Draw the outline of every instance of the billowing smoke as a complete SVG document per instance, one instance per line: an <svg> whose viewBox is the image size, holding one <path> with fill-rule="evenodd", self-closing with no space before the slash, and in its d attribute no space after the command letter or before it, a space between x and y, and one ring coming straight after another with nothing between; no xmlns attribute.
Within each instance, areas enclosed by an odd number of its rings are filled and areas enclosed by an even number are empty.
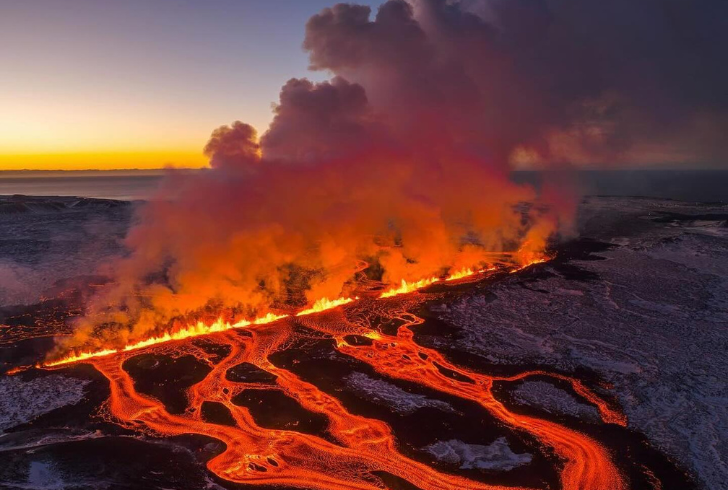
<svg viewBox="0 0 728 490"><path fill-rule="evenodd" d="M206 312L254 315L279 307L347 294L358 271L385 282L414 280L493 261L493 252L514 251L516 260L528 261L543 250L548 238L570 221L574 203L555 184L540 193L508 181L513 163L527 161L544 165L625 160L671 143L674 149L707 161L725 157L716 151L728 104L725 63L707 63L719 59L721 47L711 44L711 36L726 37L720 25L728 10L723 3L705 0L681 1L488 0L484 1L389 0L373 16L368 7L340 3L308 20L304 43L313 69L331 73L331 81L319 83L294 78L284 85L271 127L258 139L253 128L239 121L215 130L205 149L212 168L199 174L171 174L162 193L144 208L128 237L129 257L115 265L115 283L98 298L71 344L85 343L96 326L113 322L120 328L103 330L117 341L137 340L175 319Z"/></svg>
<svg viewBox="0 0 728 490"><path fill-rule="evenodd" d="M728 126L728 67L723 59L728 40L728 4L718 0L661 0L600 2L587 0L499 0L465 1L416 0L386 2L372 21L368 7L338 5L310 19L305 42L314 69L327 70L364 86L371 105L384 109L399 134L449 145L499 164L508 159L528 157L541 162L613 162L650 163L639 159L674 157L701 162L724 162L728 152L722 140Z"/></svg>

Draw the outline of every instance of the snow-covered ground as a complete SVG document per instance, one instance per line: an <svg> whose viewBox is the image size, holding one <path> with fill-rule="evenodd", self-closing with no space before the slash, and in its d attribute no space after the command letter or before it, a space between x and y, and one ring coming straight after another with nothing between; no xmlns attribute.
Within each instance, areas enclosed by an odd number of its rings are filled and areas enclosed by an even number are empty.
<svg viewBox="0 0 728 490"><path fill-rule="evenodd" d="M423 395L408 392L386 381L372 378L363 373L355 372L347 377L346 382L348 387L354 392L366 397L369 400L375 403L387 406L398 413L408 414L425 407L429 407L438 409L449 412L455 411L447 402L427 398Z"/></svg>
<svg viewBox="0 0 728 490"><path fill-rule="evenodd" d="M548 383L541 381L525 381L516 388L513 393L513 398L515 402L528 406L537 407L554 414L573 416L582 420L595 421L600 421L599 413L595 407L582 402L567 392Z"/></svg>
<svg viewBox="0 0 728 490"><path fill-rule="evenodd" d="M59 294L54 288L59 286L59 281L97 274L107 258L122 253L122 240L128 228L134 206L129 202L62 197L0 196L0 307L19 304L33 304L46 297Z"/></svg>
<svg viewBox="0 0 728 490"><path fill-rule="evenodd" d="M505 437L501 437L488 445L467 444L459 440L439 441L424 448L441 462L459 464L461 469L479 469L508 471L531 462L532 456L526 453L516 454L510 448Z"/></svg>
<svg viewBox="0 0 728 490"><path fill-rule="evenodd" d="M0 431L28 422L43 414L64 406L77 403L84 397L84 388L89 381L72 378L59 375L51 375L26 381L16 376L6 376L0 378Z"/></svg>
<svg viewBox="0 0 728 490"><path fill-rule="evenodd" d="M477 292L451 305L440 305L434 309L447 322L460 328L456 347L500 364L534 363L569 371L580 367L588 368L614 384L614 390L633 428L646 434L651 442L692 472L707 489L722 489L728 480L728 328L728 206L690 204L671 201L619 198L590 198L581 207L580 222L582 237L612 244L615 248L596 253L602 260L571 260L564 264L554 263L532 277L513 277L488 289L487 295ZM523 403L554 405L554 393L542 399L543 387L533 383L523 385L517 395Z"/></svg>

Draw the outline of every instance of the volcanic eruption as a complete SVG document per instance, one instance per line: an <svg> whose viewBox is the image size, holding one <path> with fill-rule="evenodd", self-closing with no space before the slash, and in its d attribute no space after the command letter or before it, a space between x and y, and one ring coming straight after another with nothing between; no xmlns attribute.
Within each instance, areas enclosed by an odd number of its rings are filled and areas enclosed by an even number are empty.
<svg viewBox="0 0 728 490"><path fill-rule="evenodd" d="M427 289L511 273L548 259L548 240L571 229L575 203L573 196L548 181L539 192L508 177L514 161L525 158L546 165L567 163L569 154L610 159L631 148L622 133L625 124L649 126L651 139L669 133L673 128L644 118L652 101L635 102L638 93L617 76L603 77L621 61L608 58L603 67L590 59L596 47L575 48L573 29L562 28L569 8L518 1L467 2L436 0L389 0L373 16L368 7L340 3L309 19L303 44L313 69L332 75L326 82L291 79L282 88L272 124L259 139L254 128L240 121L216 129L204 149L211 167L199 173L170 172L157 196L142 207L126 241L128 255L107 266L112 280L93 298L74 335L60 342L44 366L51 368L79 361L90 362L111 382L108 417L118 423L164 435L205 434L225 443L225 450L207 463L218 478L233 482L324 489L375 489L384 486L377 472L393 475L423 489L504 488L441 472L403 455L387 423L351 413L338 399L269 359L301 337L301 329L331 341L337 352L370 366L375 372L474 402L503 425L534 438L556 455L563 489L620 489L626 486L608 451L592 437L549 421L510 412L493 394L493 383L545 375L569 384L580 397L597 407L605 423L626 425L624 415L575 378L535 370L508 377L491 376L458 366L438 351L418 345L412 331L423 320L412 312L439 293ZM245 408L232 401L244 390L255 388L226 378L228 370L244 362L273 376L274 386L306 409L327 418L327 437L260 427ZM205 361L209 374L187 391L188 408L173 414L160 401L137 391L124 363L149 348L172 355L191 354ZM227 351L216 361L192 344L178 341L209 334ZM224 407L231 421L225 426L205 419L203 407L210 402ZM386 321L398 325L388 331L376 327Z"/></svg>
<svg viewBox="0 0 728 490"><path fill-rule="evenodd" d="M569 225L572 203L509 181L508 155L517 145L508 122L488 108L489 95L466 55L442 39L434 20L449 24L452 12L437 2L414 7L403 1L385 3L372 22L368 8L341 4L310 19L304 46L309 51L313 68L334 73L331 80L318 83L296 78L284 84L271 126L259 140L253 128L239 121L216 129L205 148L212 168L195 175L171 173L159 195L140 210L139 221L127 238L129 256L111 265L114 281L95 300L73 339L64 344L60 351L82 347L116 348L180 330L182 324L225 317L231 324L308 307L318 302L353 297L362 277L410 291L464 270L478 271L499 264L519 266L543 259L548 237ZM480 18L461 10L459 22L471 23ZM480 44L468 36L458 42L476 46ZM480 20L470 30L490 29ZM400 37L395 49L386 39Z"/></svg>

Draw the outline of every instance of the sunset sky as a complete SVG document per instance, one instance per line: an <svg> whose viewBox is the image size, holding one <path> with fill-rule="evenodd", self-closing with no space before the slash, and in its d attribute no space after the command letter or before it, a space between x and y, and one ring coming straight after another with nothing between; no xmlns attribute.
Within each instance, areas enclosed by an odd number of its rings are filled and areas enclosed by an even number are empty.
<svg viewBox="0 0 728 490"><path fill-rule="evenodd" d="M486 160L501 151L517 169L557 163L585 167L683 167L724 168L728 157L724 134L728 125L728 70L725 63L727 3L721 0L694 2L590 2L482 0L444 3L422 0L409 2L414 9L441 8L444 18L458 8L467 9L486 34L454 53L427 54L438 37L414 52L401 25L385 38L376 32L374 11L385 0L354 0L374 8L362 25L342 27L348 35L325 48L320 57L341 51L345 66L334 63L310 72L303 46L307 20L338 0L0 0L0 169L117 169L207 166L208 160L201 153L213 130L237 120L250 124L261 134L269 127L281 88L291 78L307 77L317 83L336 75L367 88L366 95L379 115L392 109L390 102L410 100L406 113L426 110L439 96L451 101L433 110L441 124L446 110L456 110L446 128L476 138ZM398 96L386 82L395 70L409 86ZM484 109L472 116L473 127L457 129L464 112L477 109L477 99ZM447 36L460 43L469 34L459 25ZM307 139L287 135L287 144L305 145ZM418 99L413 94L429 87L433 93ZM389 58L398 60L393 66L379 70ZM370 44L356 45L375 31ZM379 100L386 91L393 101ZM416 28L430 29L426 20ZM462 90L477 87L477 93Z"/></svg>
<svg viewBox="0 0 728 490"><path fill-rule="evenodd" d="M328 0L130 0L106 2L95 0L3 0L0 18L0 62L3 68L0 80L0 169L158 168L167 165L190 167L208 164L200 151L214 128L240 118L264 132L272 118L271 104L277 100L281 86L292 76L307 76L315 81L325 78L326 74L307 72L307 58L301 47L306 19L332 3ZM378 5L377 1L358 1L363 4Z"/></svg>

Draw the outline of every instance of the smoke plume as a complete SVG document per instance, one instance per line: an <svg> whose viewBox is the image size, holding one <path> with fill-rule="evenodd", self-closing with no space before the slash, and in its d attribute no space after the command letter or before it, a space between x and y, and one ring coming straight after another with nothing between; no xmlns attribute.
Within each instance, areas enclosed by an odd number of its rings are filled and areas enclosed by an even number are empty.
<svg viewBox="0 0 728 490"><path fill-rule="evenodd" d="M196 175L171 173L161 194L145 206L128 237L129 257L115 265L115 282L93 304L71 345L96 341L98 325L118 325L100 333L118 341L137 340L178 319L209 312L248 316L279 308L347 294L358 271L384 282L415 280L492 261L493 252L509 251L525 263L542 251L549 237L570 221L574 203L562 191L537 193L508 179L513 163L526 161L546 166L583 162L625 161L666 147L709 162L722 158L718 143L728 107L726 63L717 64L726 30L720 25L728 12L725 4L711 0L679 1L489 0L479 1L389 0L373 15L368 7L340 3L309 19L303 44L313 69L331 74L331 80L320 83L295 78L284 84L271 126L259 139L253 128L239 121L215 130L204 150L212 167Z"/></svg>

